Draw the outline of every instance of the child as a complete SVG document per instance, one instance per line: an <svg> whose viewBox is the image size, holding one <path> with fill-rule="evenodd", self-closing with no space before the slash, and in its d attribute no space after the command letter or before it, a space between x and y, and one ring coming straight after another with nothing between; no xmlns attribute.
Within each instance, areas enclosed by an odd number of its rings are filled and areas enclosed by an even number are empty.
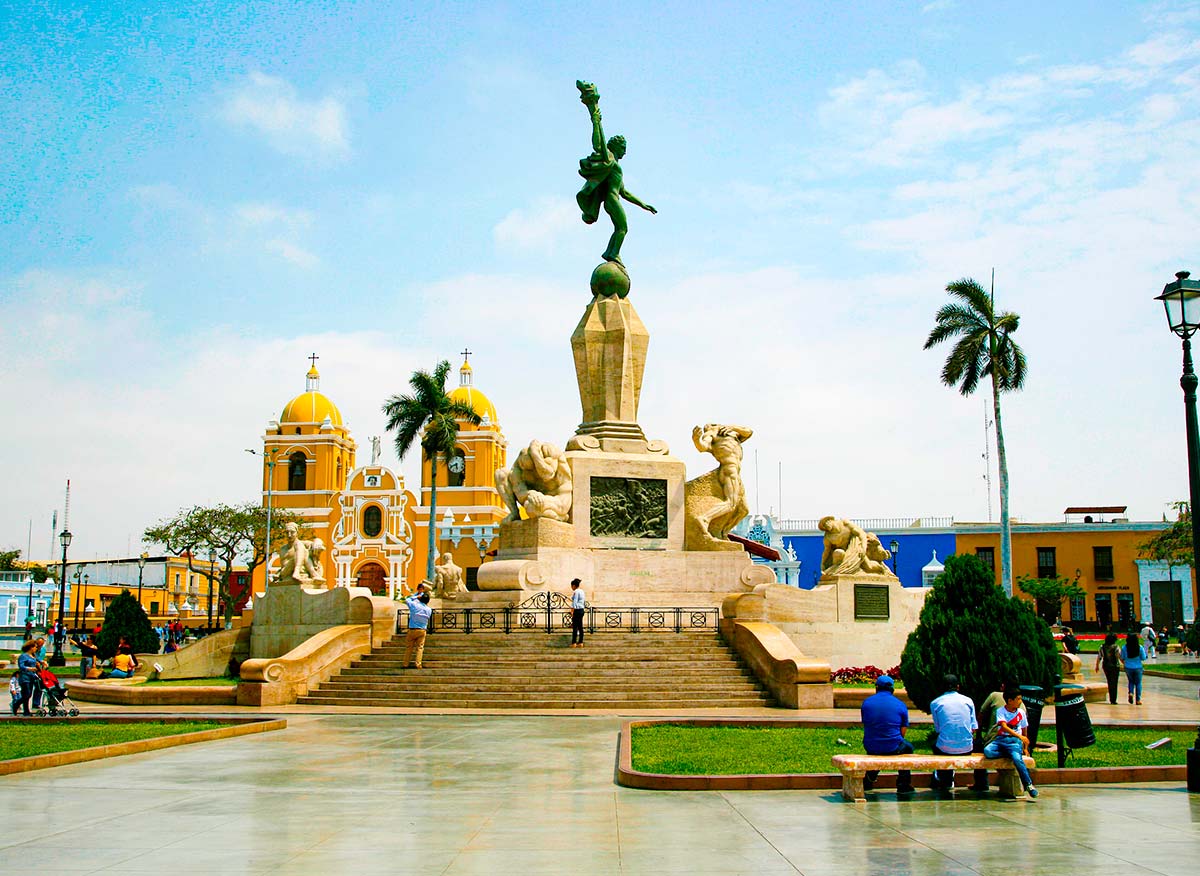
<svg viewBox="0 0 1200 876"><path fill-rule="evenodd" d="M984 756L990 758L1008 757L1012 760L1025 790L1031 798L1036 799L1039 793L1033 783L1023 758L1028 749L1029 741L1024 731L1029 727L1026 712L1021 703L1021 695L1018 689L1006 688L1003 693L1004 706L997 708L995 718L996 737L984 747Z"/></svg>
<svg viewBox="0 0 1200 876"><path fill-rule="evenodd" d="M13 674L10 680L9 688L12 701L11 704L12 715L16 715L23 699L22 691L19 676L19 672Z"/></svg>

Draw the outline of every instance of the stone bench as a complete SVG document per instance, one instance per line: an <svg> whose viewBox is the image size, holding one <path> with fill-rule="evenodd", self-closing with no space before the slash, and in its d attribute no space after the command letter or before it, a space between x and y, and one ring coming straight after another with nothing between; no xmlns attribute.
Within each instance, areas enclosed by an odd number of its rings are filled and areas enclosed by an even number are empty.
<svg viewBox="0 0 1200 876"><path fill-rule="evenodd" d="M987 758L978 753L962 755L888 755L844 754L832 756L832 765L842 773L843 781L842 792L844 799L857 802L865 800L864 779L866 771L887 772L901 770L920 772L931 772L937 770L969 770L980 769L997 770L999 779L999 792L1003 797L1016 798L1023 796L1024 791L1012 760L1005 758ZM1026 766L1032 769L1035 763L1033 757L1025 756L1024 761Z"/></svg>

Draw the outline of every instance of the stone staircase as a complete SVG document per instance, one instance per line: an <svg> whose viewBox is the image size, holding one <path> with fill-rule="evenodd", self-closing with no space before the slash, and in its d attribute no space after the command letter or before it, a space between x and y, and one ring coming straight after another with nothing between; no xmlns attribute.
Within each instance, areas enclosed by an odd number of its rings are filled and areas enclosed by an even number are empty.
<svg viewBox="0 0 1200 876"><path fill-rule="evenodd" d="M584 648L570 649L568 635L520 630L511 634L439 632L428 636L421 670L403 668L404 638L401 634L298 699L301 704L320 705L503 709L667 709L771 706L773 701L715 632L604 632L588 637Z"/></svg>

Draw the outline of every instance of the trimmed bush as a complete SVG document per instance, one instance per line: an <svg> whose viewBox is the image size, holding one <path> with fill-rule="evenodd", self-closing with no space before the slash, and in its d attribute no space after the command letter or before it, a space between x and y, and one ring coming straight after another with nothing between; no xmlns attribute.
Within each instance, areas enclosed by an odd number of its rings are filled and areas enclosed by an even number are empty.
<svg viewBox="0 0 1200 876"><path fill-rule="evenodd" d="M978 705L1010 677L1021 683L1050 687L1059 681L1058 650L1048 625L1021 598L1008 598L995 582L994 574L976 557L967 555L949 557L921 612L918 626L909 636L901 658L901 673L907 695L917 707L928 712L930 701L943 693L942 677L949 672L959 677L962 692Z"/></svg>
<svg viewBox="0 0 1200 876"><path fill-rule="evenodd" d="M145 612L128 590L123 590L120 594L112 600L107 609L101 631L97 637L97 647L102 659L108 659L115 655L121 636L125 637L130 644L134 653L157 653L160 645L158 636L155 632Z"/></svg>

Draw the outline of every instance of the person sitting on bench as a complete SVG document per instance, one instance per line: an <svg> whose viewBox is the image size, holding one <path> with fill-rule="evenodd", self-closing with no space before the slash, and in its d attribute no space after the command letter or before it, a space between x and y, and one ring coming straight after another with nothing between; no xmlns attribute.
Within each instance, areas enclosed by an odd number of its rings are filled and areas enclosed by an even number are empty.
<svg viewBox="0 0 1200 876"><path fill-rule="evenodd" d="M886 675L881 675L876 680L876 693L864 701L861 707L861 714L864 730L864 748L869 755L912 754L914 749L911 743L904 738L909 724L908 708L894 693L894 680ZM910 770L899 770L897 781L897 794L913 793ZM878 776L878 771L866 771L863 788L870 790Z"/></svg>

